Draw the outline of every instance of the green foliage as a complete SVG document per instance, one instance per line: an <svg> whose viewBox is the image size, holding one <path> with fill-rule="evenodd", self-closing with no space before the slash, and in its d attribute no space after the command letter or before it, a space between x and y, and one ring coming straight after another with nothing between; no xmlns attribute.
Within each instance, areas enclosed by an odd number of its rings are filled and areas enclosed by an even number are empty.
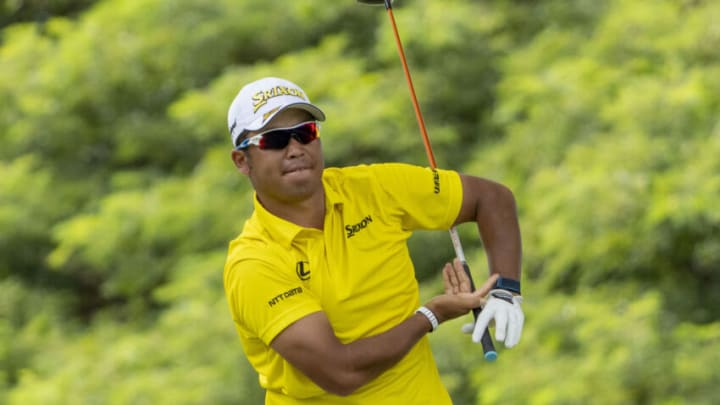
<svg viewBox="0 0 720 405"><path fill-rule="evenodd" d="M717 351L710 353L707 346L717 346L720 331L716 326L697 326L683 325L674 333L665 327L667 323L659 295L654 293L640 293L614 288L582 292L582 299L548 295L528 306L530 319L537 323L538 327L529 329L523 338L525 344L515 349L501 353L501 358L510 363L521 363L522 367L503 367L498 364L476 368L474 380L479 388L478 404L487 404L501 402L539 404L605 404L646 403L709 404L718 401L717 393L710 393L704 384L717 384L719 375L711 368L694 367L694 375L686 382L682 367L690 363L703 364L717 357ZM700 349L696 351L687 350L692 346Z"/></svg>
<svg viewBox="0 0 720 405"><path fill-rule="evenodd" d="M134 404L261 403L263 395L237 339L222 290L222 269L227 246L252 210L252 189L230 162L226 107L244 82L268 75L286 77L300 84L328 115L321 135L327 166L390 161L428 164L389 23L381 7L309 0L220 1L110 0L104 1L0 2L0 402L11 404ZM510 186L517 196L525 248L526 326L521 344L490 365L459 328L466 319L449 322L431 337L437 362L456 403L589 404L718 404L719 317L720 259L720 160L720 57L717 2L677 0L627 1L416 0L398 3L394 11L438 165L492 178ZM420 232L409 241L425 299L441 290L437 271L453 254L446 232ZM459 228L477 282L488 270L474 225Z"/></svg>
<svg viewBox="0 0 720 405"><path fill-rule="evenodd" d="M224 261L224 251L208 254L187 255L177 266L165 286L158 293L158 300L173 304L156 319L144 323L140 317L132 323L120 323L111 318L99 317L91 328L81 333L69 332L61 339L54 339L36 326L26 325L26 332L16 334L14 344L7 346L17 361L25 361L17 374L16 388L8 395L7 404L45 403L50 404L85 403L110 404L146 403L161 404L186 404L209 403L217 404L260 403L263 394L257 383L257 376L243 357L224 297L218 293L222 289L221 268ZM28 364L41 346L42 350L30 369ZM14 304L23 302L18 298Z"/></svg>
<svg viewBox="0 0 720 405"><path fill-rule="evenodd" d="M24 21L33 21L37 23L39 31L43 29L43 23L52 16L74 16L84 11L97 1L95 0L54 0L50 1L44 0L2 0L0 3L0 28L4 27L10 24L18 23Z"/></svg>
<svg viewBox="0 0 720 405"><path fill-rule="evenodd" d="M718 88L716 65L699 65L691 58L679 60L677 55L703 55L703 60L713 59L699 43L706 37L713 9L683 8L666 1L653 8L653 18L645 18L648 6L630 4L616 5L620 10L600 20L598 32L581 41L569 41L562 31L548 30L524 51L509 56L510 73L499 86L507 101L498 107L500 123L508 128L508 142L485 154L491 161L481 167L511 165L505 169L518 187L530 249L529 274L551 290L560 288L572 291L580 286L593 286L610 281L626 283L630 279L659 288L671 299L676 314L707 322L714 318L706 309L718 304L714 296L698 292L719 282L708 265L716 256L718 220L708 205L681 206L673 201L718 201L717 160L708 156L717 154L717 112L720 96L708 89ZM697 35L667 33L678 13L705 29L692 29ZM549 53L553 56L552 63L541 65ZM629 27L634 27L632 36L624 35ZM657 36L667 36L668 41L657 41ZM532 195L543 197L529 203ZM679 295L677 284L685 284Z"/></svg>
<svg viewBox="0 0 720 405"><path fill-rule="evenodd" d="M151 292L166 281L168 274L184 255L216 249L226 244L242 221L228 221L227 218L243 218L251 212L251 200L247 194L247 184L240 184L241 178L229 170L230 162L228 151L216 149L209 152L206 159L189 178L179 179L170 178L153 186L151 190L135 189L117 191L100 201L97 212L77 215L55 227L54 235L58 247L48 256L48 264L57 271L70 273L74 278L84 280L85 288L98 289L99 301L118 300L127 301L130 307L140 306L140 311L149 301ZM233 199L237 199L238 189L246 204L229 204ZM127 180L115 181L123 185Z"/></svg>
<svg viewBox="0 0 720 405"><path fill-rule="evenodd" d="M52 216L52 208L43 203L47 196L42 192L47 190L51 181L48 171L41 171L32 157L25 156L8 163L0 163L0 194L4 196L0 202L0 228L4 230L0 235L0 275L6 276L15 268L22 265L34 252L25 242L32 241L40 243L47 239L43 222L37 218Z"/></svg>
<svg viewBox="0 0 720 405"><path fill-rule="evenodd" d="M69 297L44 289L25 285L22 281L12 277L0 279L0 399L4 399L5 394L19 382L22 373L33 366L35 361L43 356L44 349L50 344L62 344L67 337L66 332L71 331L70 325L74 322L64 310L69 304Z"/></svg>

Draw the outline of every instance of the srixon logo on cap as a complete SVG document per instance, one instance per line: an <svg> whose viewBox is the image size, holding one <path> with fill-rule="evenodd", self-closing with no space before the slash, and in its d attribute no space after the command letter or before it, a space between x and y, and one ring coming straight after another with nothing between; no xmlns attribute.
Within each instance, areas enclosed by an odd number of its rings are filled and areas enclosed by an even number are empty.
<svg viewBox="0 0 720 405"><path fill-rule="evenodd" d="M258 109L267 104L270 99L280 96L287 95L298 97L306 101L308 100L304 93L300 89L291 87L281 86L275 86L275 87L261 91L259 91L252 96L253 104L253 113L257 112Z"/></svg>

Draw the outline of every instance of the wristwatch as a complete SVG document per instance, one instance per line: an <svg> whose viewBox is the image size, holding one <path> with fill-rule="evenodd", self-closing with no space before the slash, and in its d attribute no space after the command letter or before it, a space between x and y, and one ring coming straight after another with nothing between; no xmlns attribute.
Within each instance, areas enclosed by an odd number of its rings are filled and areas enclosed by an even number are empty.
<svg viewBox="0 0 720 405"><path fill-rule="evenodd" d="M507 278L501 276L495 281L494 289L503 289L517 294L521 294L520 283L519 281L513 279Z"/></svg>

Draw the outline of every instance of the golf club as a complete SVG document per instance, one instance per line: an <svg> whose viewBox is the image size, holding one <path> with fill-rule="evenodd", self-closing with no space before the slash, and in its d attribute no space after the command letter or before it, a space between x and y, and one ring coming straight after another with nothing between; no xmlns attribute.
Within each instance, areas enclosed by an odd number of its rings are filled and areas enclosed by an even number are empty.
<svg viewBox="0 0 720 405"><path fill-rule="evenodd" d="M399 54L410 93L417 120L423 139L427 156L432 169L436 169L437 167L433 152L419 105L399 34L392 9L392 0L357 0L359 3L371 5L384 5L387 11L390 20ZM465 257L463 248L456 228L452 227L449 232L457 258L462 262L464 270L469 278L472 292L476 290L471 273ZM484 354L484 358L488 361L493 361L497 359L497 353L495 349L494 344L487 328L483 334L481 341ZM476 321L482 309L483 308L473 308L474 321Z"/></svg>

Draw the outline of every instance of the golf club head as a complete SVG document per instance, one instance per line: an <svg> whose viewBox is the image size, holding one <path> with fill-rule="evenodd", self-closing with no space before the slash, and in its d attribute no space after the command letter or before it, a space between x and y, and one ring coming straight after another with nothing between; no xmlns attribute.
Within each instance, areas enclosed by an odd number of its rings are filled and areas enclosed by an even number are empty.
<svg viewBox="0 0 720 405"><path fill-rule="evenodd" d="M358 1L358 3L370 5L386 5L385 0L356 0ZM392 0L388 0L390 1L391 4L392 2Z"/></svg>

